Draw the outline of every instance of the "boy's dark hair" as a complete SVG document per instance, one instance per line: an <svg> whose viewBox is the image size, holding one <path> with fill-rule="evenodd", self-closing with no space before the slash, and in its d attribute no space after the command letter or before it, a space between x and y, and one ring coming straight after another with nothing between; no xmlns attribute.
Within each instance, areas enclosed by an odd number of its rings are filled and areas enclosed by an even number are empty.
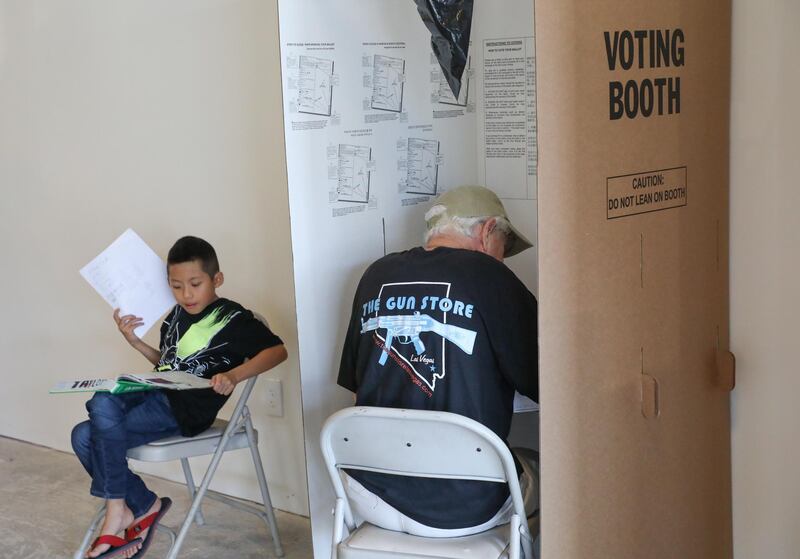
<svg viewBox="0 0 800 559"><path fill-rule="evenodd" d="M194 261L199 261L203 271L213 278L220 269L216 253L211 244L200 238L192 236L184 236L176 241L169 251L167 258L167 268L171 265Z"/></svg>

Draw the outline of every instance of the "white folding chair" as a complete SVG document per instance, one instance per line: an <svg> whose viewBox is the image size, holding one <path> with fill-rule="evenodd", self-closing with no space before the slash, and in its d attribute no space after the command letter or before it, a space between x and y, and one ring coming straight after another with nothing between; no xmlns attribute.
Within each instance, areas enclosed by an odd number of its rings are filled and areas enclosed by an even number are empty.
<svg viewBox="0 0 800 559"><path fill-rule="evenodd" d="M474 420L453 413L369 407L343 409L328 418L321 432L322 453L336 494L331 559L424 559L442 558L519 559L521 549L526 559L533 558L524 506L513 458L505 443L489 429ZM514 509L510 523L475 535L452 538L426 538L383 529L365 522L356 527L340 473L341 469L354 469L408 476L489 481L508 484Z"/></svg>
<svg viewBox="0 0 800 559"><path fill-rule="evenodd" d="M200 507L205 496L236 508L256 515L265 521L271 533L276 556L284 557L283 551L261 459L258 449L258 433L253 426L249 410L246 403L259 376L247 380L229 421L217 418L210 428L194 437L174 436L129 449L127 453L128 458L148 462L162 462L180 459L191 503L190 508L177 535L168 527L159 524L159 529L168 531L173 541L166 559L176 559L193 519L200 526L205 523ZM249 505L214 492L206 493L224 452L246 447L250 448L264 504L263 509ZM196 488L189 463L189 457L213 455L200 486ZM88 528L74 559L83 559L94 533L104 516L105 508L103 504ZM254 313L257 318L267 325L263 317Z"/></svg>

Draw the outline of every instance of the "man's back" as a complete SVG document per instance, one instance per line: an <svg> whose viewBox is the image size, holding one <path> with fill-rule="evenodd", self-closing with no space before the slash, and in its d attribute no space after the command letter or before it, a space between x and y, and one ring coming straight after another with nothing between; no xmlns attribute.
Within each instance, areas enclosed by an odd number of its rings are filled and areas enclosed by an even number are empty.
<svg viewBox="0 0 800 559"><path fill-rule="evenodd" d="M509 432L514 390L538 400L536 300L509 269L488 255L473 251L443 247L430 250L418 248L384 257L366 271L358 287L339 372L339 384L357 393L357 405L439 410L459 413L483 423L505 440ZM398 478L363 471L351 475L402 513L426 525L442 528L456 528L479 524L491 518L508 496L505 487L490 483ZM453 492L450 499L444 498L445 492Z"/></svg>

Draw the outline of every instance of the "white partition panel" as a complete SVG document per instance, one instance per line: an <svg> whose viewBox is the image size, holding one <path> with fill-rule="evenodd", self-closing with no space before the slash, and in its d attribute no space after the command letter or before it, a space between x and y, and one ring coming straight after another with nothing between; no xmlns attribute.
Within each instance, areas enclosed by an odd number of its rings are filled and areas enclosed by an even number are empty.
<svg viewBox="0 0 800 559"><path fill-rule="evenodd" d="M316 557L327 557L333 499L317 443L322 422L329 414L353 402L351 393L335 386L340 354L356 284L367 265L384 254L420 245L424 231L423 213L437 194L461 184L484 184L495 189L504 200L512 219L532 239L536 239L536 137L535 133L533 7L528 0L505 1L501 11L487 2L476 2L468 69L458 99L448 89L430 49L430 36L413 3L390 0L289 0L279 2L284 110L303 399L311 515ZM510 260L510 265L535 292L536 278L536 249Z"/></svg>

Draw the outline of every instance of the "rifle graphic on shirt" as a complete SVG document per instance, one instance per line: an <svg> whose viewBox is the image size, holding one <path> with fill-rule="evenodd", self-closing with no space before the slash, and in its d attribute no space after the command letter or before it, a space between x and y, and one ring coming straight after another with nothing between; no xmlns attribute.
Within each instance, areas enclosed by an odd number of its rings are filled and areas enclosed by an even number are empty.
<svg viewBox="0 0 800 559"><path fill-rule="evenodd" d="M425 346L418 336L422 332L434 332L457 346L471 356L476 336L476 332L456 326L443 323L438 321L426 314L416 312L412 315L403 315L381 316L371 318L362 323L361 334L381 328L387 329L383 351L379 360L380 365L385 365L394 339L404 337L410 339L418 355L422 355L425 351Z"/></svg>

